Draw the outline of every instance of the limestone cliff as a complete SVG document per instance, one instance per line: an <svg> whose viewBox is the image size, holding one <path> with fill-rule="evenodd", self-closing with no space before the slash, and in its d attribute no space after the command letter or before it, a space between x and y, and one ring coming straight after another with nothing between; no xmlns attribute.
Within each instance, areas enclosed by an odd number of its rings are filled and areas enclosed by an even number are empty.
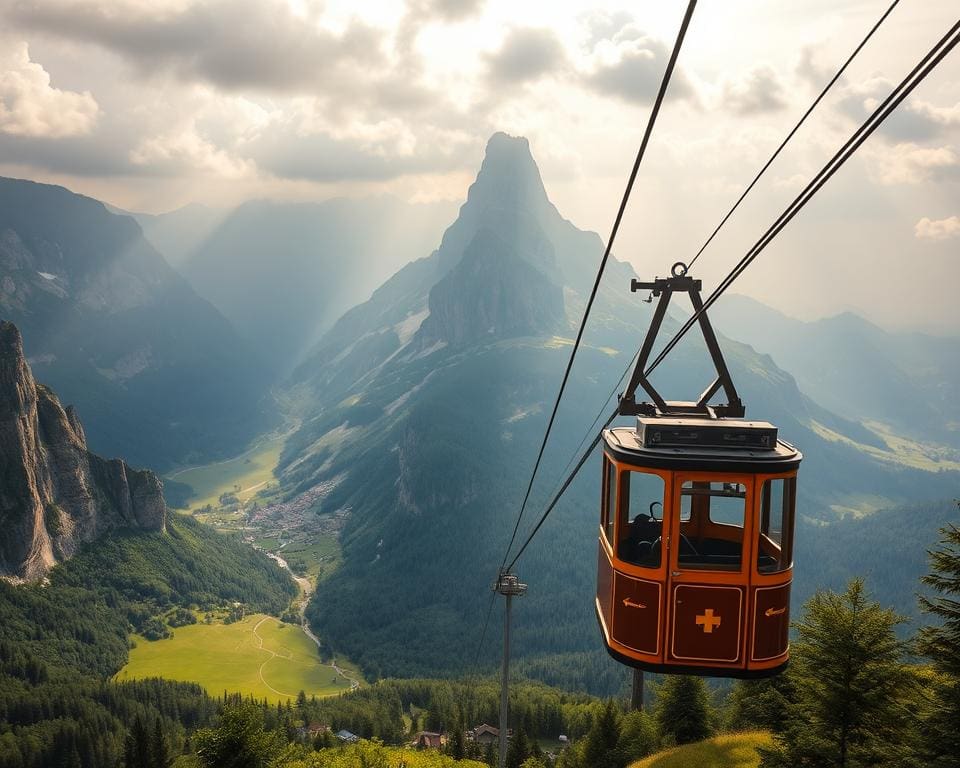
<svg viewBox="0 0 960 768"><path fill-rule="evenodd" d="M122 459L104 459L88 451L82 426L73 407L63 408L53 391L35 382L25 358L20 333L15 324L0 320L0 574L29 580L43 577L56 562L71 557L82 542L93 540L122 526L164 531L166 512L160 479L151 471L131 469Z"/></svg>

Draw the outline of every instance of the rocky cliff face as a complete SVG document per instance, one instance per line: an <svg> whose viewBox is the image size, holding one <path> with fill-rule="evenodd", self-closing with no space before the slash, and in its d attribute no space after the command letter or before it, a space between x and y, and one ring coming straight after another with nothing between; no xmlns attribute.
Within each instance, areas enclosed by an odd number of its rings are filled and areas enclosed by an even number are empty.
<svg viewBox="0 0 960 768"><path fill-rule="evenodd" d="M25 358L19 329L10 322L0 321L0 574L29 580L43 577L56 562L71 557L79 545L120 527L135 527L151 530L164 530L166 513L160 480L152 471L131 469L122 459L107 460L88 452L82 427L73 407L63 408L53 391L35 382Z"/></svg>
<svg viewBox="0 0 960 768"><path fill-rule="evenodd" d="M444 342L457 347L509 337L556 333L564 327L564 306L562 289L547 272L542 271L519 253L513 242L487 229L479 231L465 251L461 260L430 292L428 302L429 314L421 326L418 338L421 347L428 347L437 342ZM544 236L536 242L544 258L552 258L552 249Z"/></svg>

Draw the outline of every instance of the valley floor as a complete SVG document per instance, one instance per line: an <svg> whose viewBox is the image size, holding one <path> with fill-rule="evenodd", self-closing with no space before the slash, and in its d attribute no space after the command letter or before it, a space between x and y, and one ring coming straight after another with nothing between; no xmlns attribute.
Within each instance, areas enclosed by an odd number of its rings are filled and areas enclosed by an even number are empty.
<svg viewBox="0 0 960 768"><path fill-rule="evenodd" d="M325 663L320 659L315 641L296 626L262 614L255 614L233 623L202 623L175 628L173 638L151 641L135 636L136 647L131 650L128 663L116 676L117 681L160 677L172 680L197 682L214 696L227 692L237 692L273 702L295 699L301 690L309 697L333 695L356 687L360 674L349 664L341 660Z"/></svg>

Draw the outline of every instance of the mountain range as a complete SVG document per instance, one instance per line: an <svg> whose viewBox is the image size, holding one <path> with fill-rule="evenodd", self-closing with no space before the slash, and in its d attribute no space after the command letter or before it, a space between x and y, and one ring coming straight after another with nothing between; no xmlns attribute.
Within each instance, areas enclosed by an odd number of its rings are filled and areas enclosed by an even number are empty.
<svg viewBox="0 0 960 768"><path fill-rule="evenodd" d="M812 322L792 319L746 296L730 296L717 303L713 314L716 324L732 337L746 342L760 352L770 354L779 365L792 372L803 392L831 411L871 423L882 434L886 429L926 443L941 443L960 449L960 338L936 337L929 334L886 331L854 314L846 313Z"/></svg>
<svg viewBox="0 0 960 768"><path fill-rule="evenodd" d="M279 418L300 425L287 441L276 471L283 501L297 501L313 515L346 514L342 563L313 596L307 613L326 642L362 664L367 675L454 675L470 669L487 613L490 592L604 246L598 235L578 229L551 204L527 140L496 133L464 203L433 251L435 215L394 224L409 236L401 245L375 225L405 217L411 210L392 201L296 205L255 202L224 215L194 206L157 218L124 216L60 188L9 180L0 183L11 204L0 209L0 313L22 325L27 353L37 376L79 406L93 449L162 468L234 453ZM806 454L801 473L796 595L892 561L904 572L916 573L960 479L954 447L956 341L890 334L853 316L802 324L759 304L730 297L713 311L728 362L751 417L770 420ZM592 610L600 462L591 459L519 563L530 589L517 615L516 646L521 670L552 682L610 692L622 683L622 672L600 652ZM597 416L604 414L650 319L650 306L629 290L634 268L613 258L607 268L520 534L521 541ZM653 382L672 399L694 398L710 380L711 367L702 342L690 335L656 372ZM899 523L914 517L928 526L911 538ZM685 312L673 308L663 334L676 330ZM493 667L492 643L478 654L480 666ZM181 277L147 240L169 251Z"/></svg>
<svg viewBox="0 0 960 768"><path fill-rule="evenodd" d="M544 423L603 247L598 235L577 230L549 201L526 140L497 134L490 140L483 164L458 216L432 254L403 268L333 326L291 378L291 401L301 403L302 426L287 443L278 472L290 498L321 485L328 489L317 507L318 514L348 510L350 517L342 538L345 563L315 596L309 612L319 631L373 674L454 674L466 671L484 622L490 584L502 559ZM880 436L855 419L836 415L800 391L794 378L750 346L724 338L721 342L751 417L771 420L805 452L801 490L802 530L797 557L816 562L817 530L845 516L895 504L948 496L960 477L952 466L939 473L902 463ZM555 658L569 669L573 656L598 648L592 612L599 463L593 460L580 475L520 563L521 574L532 586L518 615L517 648L521 657ZM639 344L650 310L628 287L633 269L613 259L605 276L533 498L532 510L538 510L575 448ZM656 375L656 384L676 400L694 397L709 381L709 360L700 341L683 342ZM677 327L676 315L668 320L667 332Z"/></svg>
<svg viewBox="0 0 960 768"><path fill-rule="evenodd" d="M0 317L18 325L35 375L83 413L91 449L109 456L122 456L136 466L148 465L159 469L209 459L231 452L267 427L269 416L260 406L268 381L253 349L243 343L227 320L208 302L200 297L144 238L133 218L111 213L101 202L49 185L0 177Z"/></svg>
<svg viewBox="0 0 960 768"><path fill-rule="evenodd" d="M433 246L451 210L447 203L410 204L390 196L367 199L334 199L319 203L249 201L231 210L219 210L193 205L162 215L133 214L148 240L164 254L199 294L212 303L227 318L244 341L254 348L272 380L282 380L342 313L363 300L386 278Z"/></svg>

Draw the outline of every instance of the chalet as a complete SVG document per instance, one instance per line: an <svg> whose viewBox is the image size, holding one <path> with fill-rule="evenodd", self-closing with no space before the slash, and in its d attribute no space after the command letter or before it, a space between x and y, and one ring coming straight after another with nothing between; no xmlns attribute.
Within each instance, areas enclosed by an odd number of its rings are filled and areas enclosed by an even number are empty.
<svg viewBox="0 0 960 768"><path fill-rule="evenodd" d="M342 741L348 743L354 743L359 741L359 737L346 729L343 729L337 732L336 737Z"/></svg>
<svg viewBox="0 0 960 768"><path fill-rule="evenodd" d="M416 746L417 749L438 749L442 747L446 741L445 735L433 732L422 731L417 735Z"/></svg>
<svg viewBox="0 0 960 768"><path fill-rule="evenodd" d="M473 730L467 732L467 738L480 744L485 746L499 741L499 729L484 723L475 727ZM508 729L507 734L508 739L512 737L512 729Z"/></svg>
<svg viewBox="0 0 960 768"><path fill-rule="evenodd" d="M329 725L318 723L312 723L306 728L307 734L312 738L330 731Z"/></svg>

